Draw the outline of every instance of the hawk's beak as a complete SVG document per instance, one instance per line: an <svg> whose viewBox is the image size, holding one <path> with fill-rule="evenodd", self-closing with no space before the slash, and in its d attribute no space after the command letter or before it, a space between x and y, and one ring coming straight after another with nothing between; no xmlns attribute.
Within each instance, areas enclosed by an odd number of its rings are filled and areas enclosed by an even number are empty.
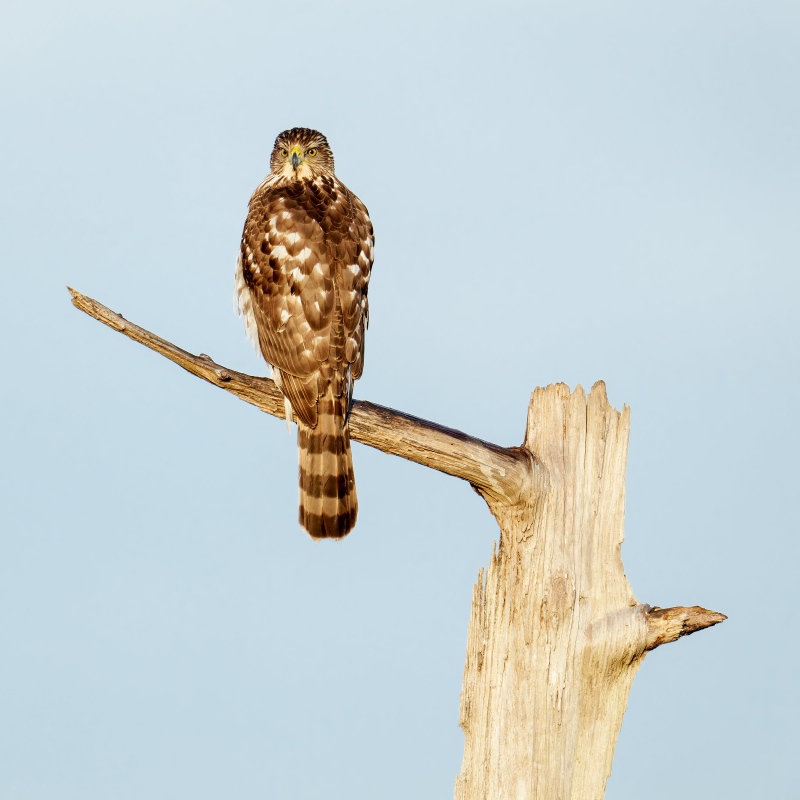
<svg viewBox="0 0 800 800"><path fill-rule="evenodd" d="M300 162L299 149L295 147L292 152L291 161L294 170L296 171Z"/></svg>

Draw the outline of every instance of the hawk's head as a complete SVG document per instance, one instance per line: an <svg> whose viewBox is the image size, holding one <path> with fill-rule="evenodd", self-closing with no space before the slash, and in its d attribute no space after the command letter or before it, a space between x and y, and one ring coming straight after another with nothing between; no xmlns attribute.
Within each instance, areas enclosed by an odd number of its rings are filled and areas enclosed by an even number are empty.
<svg viewBox="0 0 800 800"><path fill-rule="evenodd" d="M317 131L305 128L294 128L278 134L271 156L271 172L292 180L318 177L323 175L334 176L334 162L332 152L325 136Z"/></svg>

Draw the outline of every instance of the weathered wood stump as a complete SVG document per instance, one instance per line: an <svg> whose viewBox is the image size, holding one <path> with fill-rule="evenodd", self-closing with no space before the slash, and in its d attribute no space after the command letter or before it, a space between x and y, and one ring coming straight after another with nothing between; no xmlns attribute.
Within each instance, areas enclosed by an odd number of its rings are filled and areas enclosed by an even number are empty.
<svg viewBox="0 0 800 800"><path fill-rule="evenodd" d="M455 800L600 800L603 796L632 681L647 651L724 620L726 616L698 607L660 609L637 602L625 575L619 550L624 537L625 476L629 427L629 408L618 411L609 406L603 382L596 383L589 394L558 384L532 392L524 446L505 448L387 408L356 400L350 420L352 439L468 481L484 497L500 527L500 540L474 588L461 702L461 724L465 737L464 761L455 788ZM196 356L129 322L92 299L70 289L75 307L176 363L188 371L275 416L284 418L284 399L271 380L242 374L217 364L207 355Z"/></svg>
<svg viewBox="0 0 800 800"><path fill-rule="evenodd" d="M530 490L513 507L492 507L501 529L500 544L474 589L461 708L461 723L465 736L464 760L455 795L458 800L477 798L582 798L602 798L631 685L648 644L648 607L638 604L625 576L620 554L624 524L625 478L630 409L618 412L609 405L603 383L597 383L588 397L579 386L572 394L563 383L534 391L529 409L525 447L531 454Z"/></svg>

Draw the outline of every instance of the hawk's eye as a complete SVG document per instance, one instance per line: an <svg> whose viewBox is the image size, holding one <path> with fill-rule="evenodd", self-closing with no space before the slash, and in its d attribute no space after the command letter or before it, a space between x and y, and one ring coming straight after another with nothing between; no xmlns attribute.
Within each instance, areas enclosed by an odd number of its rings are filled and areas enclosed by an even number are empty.
<svg viewBox="0 0 800 800"><path fill-rule="evenodd" d="M317 148L312 148L308 150L307 149L306 154L307 156L312 157L316 156L317 152Z"/></svg>
<svg viewBox="0 0 800 800"><path fill-rule="evenodd" d="M280 150L282 158L283 157L287 157L289 154L287 149L284 148Z"/></svg>

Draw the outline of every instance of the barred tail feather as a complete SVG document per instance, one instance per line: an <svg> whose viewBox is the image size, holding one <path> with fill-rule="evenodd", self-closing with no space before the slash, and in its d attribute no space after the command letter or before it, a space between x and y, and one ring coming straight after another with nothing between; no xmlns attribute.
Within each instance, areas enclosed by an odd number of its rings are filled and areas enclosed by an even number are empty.
<svg viewBox="0 0 800 800"><path fill-rule="evenodd" d="M317 426L313 429L299 421L298 426L299 474L299 523L314 538L340 538L346 536L355 525L357 514L357 499L348 428L345 421L343 400L335 396L330 388L328 393L319 399Z"/></svg>

